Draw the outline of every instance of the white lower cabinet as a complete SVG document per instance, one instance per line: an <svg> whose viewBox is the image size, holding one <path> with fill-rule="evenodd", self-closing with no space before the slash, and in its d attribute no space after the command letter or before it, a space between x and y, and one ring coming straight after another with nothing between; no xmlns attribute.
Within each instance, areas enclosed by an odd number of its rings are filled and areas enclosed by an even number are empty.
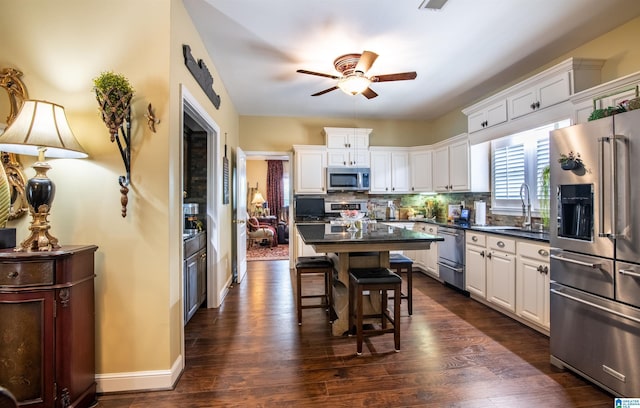
<svg viewBox="0 0 640 408"><path fill-rule="evenodd" d="M487 247L489 251L487 254L487 300L511 312L515 312L515 281L516 257L515 252L516 248L514 240L504 238L490 235L487 239Z"/></svg>
<svg viewBox="0 0 640 408"><path fill-rule="evenodd" d="M295 232L295 241L296 245L295 250L295 261L297 262L297 257L308 256L315 256L324 255L324 253L316 253L312 246L305 244L304 242L298 233L296 228L294 228Z"/></svg>
<svg viewBox="0 0 640 408"><path fill-rule="evenodd" d="M467 291L482 298L486 298L486 235L468 230L465 235L465 283Z"/></svg>
<svg viewBox="0 0 640 408"><path fill-rule="evenodd" d="M550 288L549 265L549 245L531 243L527 242L518 242L517 246L518 258L516 270L516 314L520 317L528 320L549 330L549 294Z"/></svg>
<svg viewBox="0 0 640 408"><path fill-rule="evenodd" d="M531 240L506 238L502 235L489 233L487 234L467 229L465 241L465 288L473 298L545 334L549 332L549 292L550 288L549 269L549 244Z"/></svg>
<svg viewBox="0 0 640 408"><path fill-rule="evenodd" d="M438 278L439 276L437 263L438 257L438 252L437 243L433 242L428 250L416 250L414 260L416 265L432 276ZM413 230L426 233L432 235L437 235L437 226L432 224L417 222L413 225Z"/></svg>

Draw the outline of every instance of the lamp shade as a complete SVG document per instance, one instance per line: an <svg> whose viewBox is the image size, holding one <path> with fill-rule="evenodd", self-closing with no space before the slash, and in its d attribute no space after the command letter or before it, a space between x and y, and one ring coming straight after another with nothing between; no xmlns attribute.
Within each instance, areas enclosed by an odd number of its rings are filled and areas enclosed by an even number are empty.
<svg viewBox="0 0 640 408"><path fill-rule="evenodd" d="M15 119L0 137L0 151L35 156L39 156L39 149L46 148L46 157L57 158L87 158L87 154L80 145L73 134L67 120L63 106L49 102L37 100L25 100L18 114Z"/></svg>
<svg viewBox="0 0 640 408"><path fill-rule="evenodd" d="M266 201L260 192L258 192L260 191L256 192L251 203L255 205L261 205Z"/></svg>

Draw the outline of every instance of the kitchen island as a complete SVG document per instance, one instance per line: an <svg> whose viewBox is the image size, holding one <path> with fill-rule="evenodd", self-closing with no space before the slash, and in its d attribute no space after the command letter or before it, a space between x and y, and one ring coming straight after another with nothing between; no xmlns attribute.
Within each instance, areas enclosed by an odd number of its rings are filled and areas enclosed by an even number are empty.
<svg viewBox="0 0 640 408"><path fill-rule="evenodd" d="M348 310L349 268L360 268L389 267L389 251L396 250L419 250L430 249L431 242L444 241L442 237L377 223L363 224L363 228L356 231L348 231L345 226L338 225L314 223L310 224L296 224L299 233L304 243L313 247L317 253L326 253L331 258L338 273L333 285L334 311L337 317L334 321L332 327L332 335L340 336L348 333Z"/></svg>

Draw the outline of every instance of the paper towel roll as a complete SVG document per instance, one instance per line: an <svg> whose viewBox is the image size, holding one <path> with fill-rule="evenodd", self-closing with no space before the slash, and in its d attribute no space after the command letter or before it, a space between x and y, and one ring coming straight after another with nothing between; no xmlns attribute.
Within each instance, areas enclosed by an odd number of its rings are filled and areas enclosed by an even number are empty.
<svg viewBox="0 0 640 408"><path fill-rule="evenodd" d="M474 202L475 212L475 225L479 225L482 226L486 225L486 202L482 201L476 201Z"/></svg>

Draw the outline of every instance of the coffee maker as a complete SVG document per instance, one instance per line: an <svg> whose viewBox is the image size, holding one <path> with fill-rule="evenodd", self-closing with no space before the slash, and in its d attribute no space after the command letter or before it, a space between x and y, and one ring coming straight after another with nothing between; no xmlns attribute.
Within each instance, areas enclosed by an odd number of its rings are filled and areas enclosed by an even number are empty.
<svg viewBox="0 0 640 408"><path fill-rule="evenodd" d="M199 227L200 222L198 218L199 208L199 203L184 203L183 206L184 221L183 230L183 234L188 235L196 234L199 230L198 225Z"/></svg>

